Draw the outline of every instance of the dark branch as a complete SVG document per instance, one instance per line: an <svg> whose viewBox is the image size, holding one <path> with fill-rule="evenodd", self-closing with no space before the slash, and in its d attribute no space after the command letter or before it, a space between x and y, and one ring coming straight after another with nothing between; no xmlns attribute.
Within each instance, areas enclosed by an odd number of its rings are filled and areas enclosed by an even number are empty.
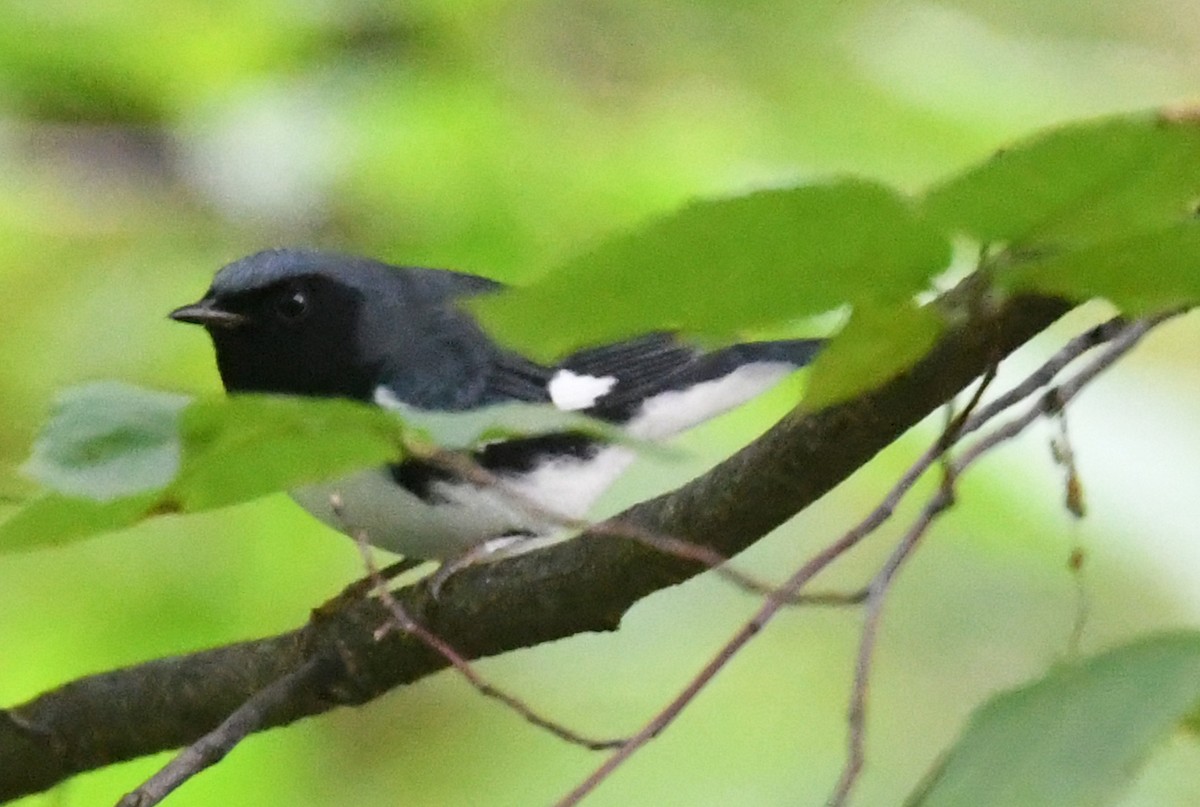
<svg viewBox="0 0 1200 807"><path fill-rule="evenodd" d="M302 688L310 685L322 672L317 659L310 659L305 665L259 691L245 702L216 728L182 751L167 765L141 786L121 799L116 807L150 807L159 803L191 776L223 759L236 744L249 734L262 728L270 718L271 712L295 697Z"/></svg>
<svg viewBox="0 0 1200 807"><path fill-rule="evenodd" d="M82 678L0 714L0 800L40 791L76 773L190 743L214 729L257 692L314 660L332 669L321 688L303 687L265 719L263 728L283 724L342 705L359 704L447 666L447 659L413 636L396 630L376 639L376 630L391 617L377 600L363 600L332 614L320 614L296 631ZM816 414L792 413L758 440L701 477L671 493L629 508L620 521L701 544L727 557L738 553L823 495L994 363L1057 319L1069 306L1060 300L1028 297L1012 300L997 310L947 334L920 364L871 393ZM659 552L640 542L609 535L593 535L492 564L469 569L448 579L436 603L422 583L395 594L404 611L471 660L588 631L615 630L627 609L640 598L699 573L706 565Z"/></svg>

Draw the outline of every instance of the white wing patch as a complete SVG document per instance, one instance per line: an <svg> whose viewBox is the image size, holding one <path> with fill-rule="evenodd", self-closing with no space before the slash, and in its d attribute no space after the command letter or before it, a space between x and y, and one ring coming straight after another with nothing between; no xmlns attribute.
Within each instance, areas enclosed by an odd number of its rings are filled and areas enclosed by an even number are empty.
<svg viewBox="0 0 1200 807"><path fill-rule="evenodd" d="M553 404L559 409L565 411L576 411L592 407L598 399L609 392L616 384L618 379L614 376L596 377L575 373L566 369L560 369L551 379L547 386L547 390Z"/></svg>
<svg viewBox="0 0 1200 807"><path fill-rule="evenodd" d="M373 396L374 403L382 408L392 411L403 411L406 407L389 388L383 385L378 385L374 391Z"/></svg>

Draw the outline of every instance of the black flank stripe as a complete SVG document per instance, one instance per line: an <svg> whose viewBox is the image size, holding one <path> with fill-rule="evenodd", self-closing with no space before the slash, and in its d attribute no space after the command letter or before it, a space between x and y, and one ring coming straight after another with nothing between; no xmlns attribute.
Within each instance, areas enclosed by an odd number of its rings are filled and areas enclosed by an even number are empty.
<svg viewBox="0 0 1200 807"><path fill-rule="evenodd" d="M584 460L594 456L601 444L588 436L572 433L560 433L496 442L487 445L473 454L475 461L483 468L500 476L526 473L553 459L567 457ZM394 482L429 504L447 503L448 499L436 490L435 483L456 481L457 477L453 472L433 464L417 460L407 460L400 463L389 465L388 470Z"/></svg>

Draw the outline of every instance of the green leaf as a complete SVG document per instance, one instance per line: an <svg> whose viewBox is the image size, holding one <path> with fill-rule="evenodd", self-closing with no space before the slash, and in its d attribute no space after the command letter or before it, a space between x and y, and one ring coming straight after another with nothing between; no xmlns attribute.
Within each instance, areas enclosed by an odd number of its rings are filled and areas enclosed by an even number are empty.
<svg viewBox="0 0 1200 807"><path fill-rule="evenodd" d="M996 273L997 284L1012 290L1040 292L1075 299L1098 297L1107 299L1127 314L1136 315L1200 302L1200 221L1189 221L1160 230L1019 264Z"/></svg>
<svg viewBox="0 0 1200 807"><path fill-rule="evenodd" d="M977 710L954 747L906 804L911 807L1029 807L1042 804L1057 807L1090 807L1112 803L1154 747L1187 715L1200 699L1200 632L1179 632L1141 640L1086 660L1056 668L1039 681L997 696Z"/></svg>
<svg viewBox="0 0 1200 807"><path fill-rule="evenodd" d="M879 386L906 370L918 361L936 341L944 329L944 321L937 312L928 307L919 307L912 303L888 307L857 304L846 326L819 353L813 366L802 405L811 412L827 407Z"/></svg>
<svg viewBox="0 0 1200 807"><path fill-rule="evenodd" d="M830 184L759 192L741 197L695 203L628 234L611 239L526 287L473 299L469 304L499 339L546 360L577 347L611 341L646 331L671 330L726 339L740 331L829 311L850 301L902 302L926 287L929 278L948 264L951 249L943 232L919 219L906 199L885 186L849 178Z"/></svg>
<svg viewBox="0 0 1200 807"><path fill-rule="evenodd" d="M18 552L60 545L96 534L120 529L133 525L147 516L154 508L160 497L155 493L148 493L105 501L67 496L51 493L30 502L0 523L0 552Z"/></svg>
<svg viewBox="0 0 1200 807"><path fill-rule="evenodd" d="M405 427L400 419L377 407L348 401L250 395L199 399L187 404L185 398L116 384L100 384L82 388L63 395L63 405L39 439L37 454L30 464L52 493L23 507L0 525L0 552L57 544L128 526L153 515L199 511L236 503L400 458Z"/></svg>
<svg viewBox="0 0 1200 807"><path fill-rule="evenodd" d="M379 407L343 400L261 395L239 395L197 400L182 413L180 427L184 449L182 466L169 491L184 511L203 510L246 501L303 484L336 477L352 470L401 459L405 424L400 419Z"/></svg>
<svg viewBox="0 0 1200 807"><path fill-rule="evenodd" d="M32 502L0 524L0 551L14 551L61 543L128 526L155 515L194 512L229 505L401 459L409 431L423 430L442 447L467 450L496 437L526 436L571 430L640 447L616 428L581 415L543 406L512 404L448 416L409 409L399 414L354 401L259 395L224 396L194 400L113 383L87 386L64 394L58 412L39 438L36 457L29 462L52 493Z"/></svg>
<svg viewBox="0 0 1200 807"><path fill-rule="evenodd" d="M1079 246L1148 229L1159 229L1191 215L1200 196L1200 122L1193 118L1145 114L1072 124L1037 135L1000 152L982 164L934 187L926 195L924 208L931 217L984 242L1001 242L1021 246Z"/></svg>
<svg viewBox="0 0 1200 807"><path fill-rule="evenodd" d="M528 437L567 432L576 432L612 443L629 446L651 456L670 458L678 455L663 445L635 438L618 426L572 411L563 411L552 405L521 402L510 402L467 411L453 412L439 412L419 409L400 404L397 412L410 429L422 432L434 445L451 450L470 450L493 440Z"/></svg>
<svg viewBox="0 0 1200 807"><path fill-rule="evenodd" d="M21 470L46 486L64 494L106 501L144 491L163 488L174 478L179 466L181 450L177 426L179 411L189 402L185 396L142 389L116 382L98 382L69 390L58 398L53 416L34 445L31 457Z"/></svg>

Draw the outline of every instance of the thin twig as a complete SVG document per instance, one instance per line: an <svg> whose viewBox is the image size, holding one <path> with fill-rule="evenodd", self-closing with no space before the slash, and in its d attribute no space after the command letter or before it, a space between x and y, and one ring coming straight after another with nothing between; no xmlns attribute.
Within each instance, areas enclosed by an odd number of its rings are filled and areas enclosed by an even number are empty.
<svg viewBox="0 0 1200 807"><path fill-rule="evenodd" d="M1065 410L1061 410L1056 414L1060 433L1051 439L1050 446L1055 463L1063 469L1065 493L1064 502L1071 515L1076 519L1082 519L1086 514L1086 507L1082 484L1079 476L1076 458L1072 442L1069 435Z"/></svg>
<svg viewBox="0 0 1200 807"><path fill-rule="evenodd" d="M1090 603L1084 577L1084 563L1086 556L1082 545L1080 524L1086 513L1086 500L1078 468L1076 455L1069 433L1065 410L1060 410L1057 419L1060 430L1058 435L1051 440L1051 449L1055 462L1064 469L1064 503L1071 518L1070 526L1072 546L1068 560L1068 567L1075 592L1075 613L1066 645L1067 658L1077 658L1090 613Z"/></svg>
<svg viewBox="0 0 1200 807"><path fill-rule="evenodd" d="M636 541L666 554L696 562L748 592L761 596L777 590L776 586L756 579L731 565L728 558L709 547L678 537L657 533L618 518L595 522L569 516L542 505L516 489L496 474L483 467L466 454L415 443L409 448L422 459L438 466L476 485L497 490L528 515L554 526L595 536L622 538ZM787 604L858 604L848 596L827 594L796 597Z"/></svg>
<svg viewBox="0 0 1200 807"><path fill-rule="evenodd" d="M966 450L956 463L959 469L972 463L980 455L989 451L999 444L1012 439L1024 431L1029 425L1045 415L1054 414L1070 401L1097 376L1110 367L1136 345L1150 330L1171 318L1180 315L1183 311L1174 311L1135 321L1127 325L1101 354L1069 380L1043 394L1025 413L995 430ZM964 434L971 430L970 421L964 429ZM982 411L972 421L977 420Z"/></svg>
<svg viewBox="0 0 1200 807"><path fill-rule="evenodd" d="M183 750L153 776L134 791L127 794L118 802L117 807L150 807L159 803L188 779L223 759L243 738L262 727L271 710L293 698L296 692L311 684L328 666L319 658L310 658L296 669L255 693L218 726Z"/></svg>
<svg viewBox="0 0 1200 807"><path fill-rule="evenodd" d="M479 675L471 664L449 644L411 617L393 595L372 556L368 538L361 529L353 534L371 581L381 601L393 618L376 632L376 639L382 639L390 629L398 629L413 636L446 659L480 694L500 702L518 714L528 722L551 733L567 742L592 750L607 750L621 747L627 740L623 738L615 739L594 739L582 735L537 713L522 700L498 688ZM337 516L341 518L342 503L336 496L331 499L331 506Z"/></svg>
<svg viewBox="0 0 1200 807"><path fill-rule="evenodd" d="M869 585L863 629L856 658L854 677L848 713L848 743L847 758L835 790L828 802L829 807L843 807L864 765L866 709L871 667L885 598L897 573L940 514L953 504L952 480L948 479L924 508Z"/></svg>
<svg viewBox="0 0 1200 807"><path fill-rule="evenodd" d="M1091 601L1086 583L1085 568L1086 554L1079 538L1079 520L1073 520L1071 526L1075 536L1068 562L1068 566L1074 587L1075 597L1075 609L1071 627L1066 644L1066 657L1073 660L1079 656L1083 638L1091 613Z"/></svg>
<svg viewBox="0 0 1200 807"><path fill-rule="evenodd" d="M1121 317L1115 317L1071 339L1049 359L1006 393L981 408L961 429L964 435L976 430L999 414L1050 384L1059 373L1086 352L1117 337L1127 327L1128 321Z"/></svg>
<svg viewBox="0 0 1200 807"><path fill-rule="evenodd" d="M345 606L366 596L377 584L376 578L369 574L345 586L342 591L319 606L313 609L314 615L325 616L336 612ZM403 558L378 570L378 578L389 581L402 574L423 565L426 561L412 558Z"/></svg>
<svg viewBox="0 0 1200 807"><path fill-rule="evenodd" d="M631 539L670 555L697 562L738 587L750 593L762 596L777 594L780 587L757 579L732 566L726 557L705 546L678 537L656 533L620 519L612 519L595 524L581 523L581 528L589 534ZM786 605L811 605L832 606L859 605L865 600L866 594L862 591L850 592L827 592L806 594L798 593L787 600Z"/></svg>
<svg viewBox="0 0 1200 807"><path fill-rule="evenodd" d="M799 569L779 588L768 594L766 601L685 687L680 693L636 734L573 790L556 803L555 807L574 807L640 748L660 734L733 657L786 605L798 595L803 586L835 560L843 555L890 518L899 502L942 452L936 443L912 465L873 511L836 541L822 550Z"/></svg>
<svg viewBox="0 0 1200 807"><path fill-rule="evenodd" d="M880 569L865 588L867 594L863 628L856 657L853 682L848 709L847 757L835 789L827 803L828 807L843 807L865 763L865 742L866 708L872 662L885 598L897 573L936 518L953 503L954 468L948 455L967 420L978 405L986 388L995 378L997 365L991 365L966 406L958 416L949 417L945 429L934 444L934 448L940 448L939 458L943 469L943 481L937 493L927 504Z"/></svg>
<svg viewBox="0 0 1200 807"><path fill-rule="evenodd" d="M801 604L820 607L821 606L839 607L848 606L857 606L865 603L870 593L866 587L855 591L845 592L826 592L798 593L787 602L791 604Z"/></svg>
<svg viewBox="0 0 1200 807"><path fill-rule="evenodd" d="M939 439L939 443L943 450L943 454L962 435L964 427L979 406L986 391L996 379L999 364L992 363L988 367L967 403L957 415L953 415L952 410L948 408L948 413L952 414L942 434Z"/></svg>
<svg viewBox="0 0 1200 807"><path fill-rule="evenodd" d="M576 805L640 748L663 731L744 645L757 635L788 601L796 596L813 577L852 548L890 518L899 502L928 468L944 454L948 447L940 437L901 477L876 508L854 527L799 568L734 635L669 704L656 715L625 745L619 749L573 790L556 803L556 807L570 807ZM1101 371L1126 352L1151 328L1179 312L1172 312L1125 327L1113 347L1063 387L1069 394L1061 402L1068 400ZM955 477L991 447L1014 436L1031 423L1044 411L1041 405L1051 396L1043 396L1033 417L1020 419L1020 428L1011 429L1012 424L998 428L1002 436L985 438L957 462L948 467L948 473ZM977 429L1006 408L1049 382L1042 382L1011 402L1001 406L989 406L967 419L960 428L958 438ZM1059 353L1075 358L1090 348L1073 344ZM874 638L868 644L868 659Z"/></svg>
<svg viewBox="0 0 1200 807"><path fill-rule="evenodd" d="M941 486L869 585L865 620L856 660L855 674L848 713L848 744L847 757L833 794L828 803L829 807L843 807L862 769L864 761L866 705L871 664L884 600L896 573L911 555L935 518L953 503L953 484L966 469L1003 441L1017 436L1043 415L1060 414L1066 404L1102 372L1133 348L1148 331L1175 313L1128 323L1119 320L1119 330L1113 332L1105 328L1105 339L1112 342L1109 348L1060 387L1051 390L1040 398L1025 414L998 428L961 457L945 463L946 475ZM1086 338L1080 337L1057 355L1056 359L1068 352L1077 356L1088 350ZM1019 397L1008 395L999 400L1010 400L1006 405L989 407L990 417L994 417L1028 394ZM1027 379L1020 387L1030 389Z"/></svg>

